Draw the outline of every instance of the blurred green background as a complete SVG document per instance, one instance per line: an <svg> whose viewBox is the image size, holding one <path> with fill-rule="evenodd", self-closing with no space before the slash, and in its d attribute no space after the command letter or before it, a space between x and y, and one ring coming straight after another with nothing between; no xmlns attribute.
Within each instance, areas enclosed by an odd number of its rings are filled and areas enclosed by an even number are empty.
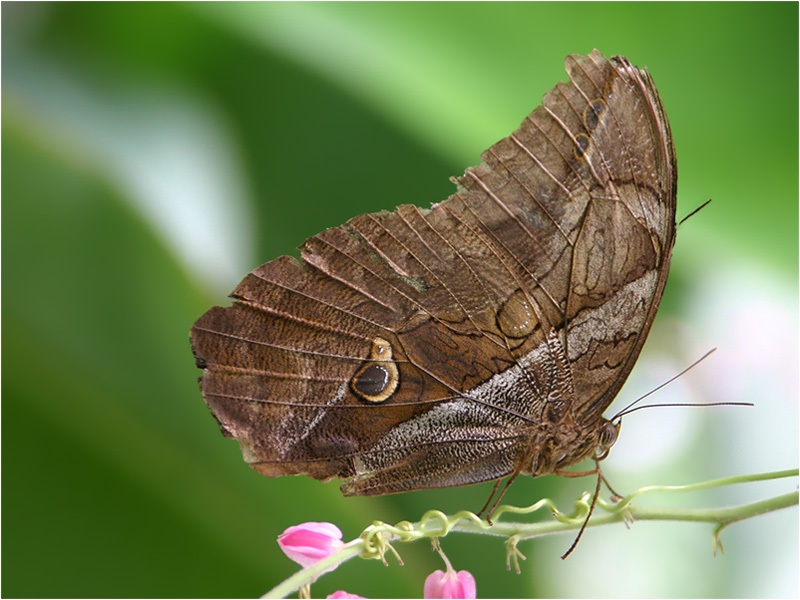
<svg viewBox="0 0 800 600"><path fill-rule="evenodd" d="M373 520L417 520L427 508L478 510L489 491L487 485L368 499L342 497L335 482L324 484L303 478L265 479L246 468L236 444L221 437L200 396L188 339L189 325L258 264L292 251L309 235L363 213L410 202L426 206L453 193L448 177L477 162L481 150L512 131L564 74L563 59L569 53L621 54L652 72L671 121L679 162L679 216L711 197L715 202L680 228L670 282L648 346L618 402L625 404L678 372L714 345L718 354L656 397L656 401L752 400L754 409L660 409L629 416L605 469L614 486L626 492L650 483L672 484L797 466L798 100L798 7L796 3L320 4L2 3L3 171L2 596L7 597L256 597L295 571L274 542L284 527L307 520L335 521L351 539ZM798 512L795 508L731 527L723 536L727 554L714 557L706 525L641 523L590 530L571 559L558 559L571 540L566 536L521 544L527 559L521 577L506 571L500 540L448 537L442 544L456 568L474 572L480 597L577 596L604 597L796 597ZM426 543L399 547L406 564L351 561L313 586L317 597L341 588L369 597L421 596L424 577L442 564ZM524 505L549 494L565 507L594 482L552 478L517 480L506 499ZM657 500L662 505L720 506L796 489L796 481L783 482Z"/></svg>

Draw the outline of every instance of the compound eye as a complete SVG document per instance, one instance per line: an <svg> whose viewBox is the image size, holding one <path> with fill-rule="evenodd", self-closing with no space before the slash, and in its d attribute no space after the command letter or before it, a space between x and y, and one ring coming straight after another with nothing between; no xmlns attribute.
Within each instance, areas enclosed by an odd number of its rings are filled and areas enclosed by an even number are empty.
<svg viewBox="0 0 800 600"><path fill-rule="evenodd" d="M608 455L610 449L617 440L619 428L619 424L615 424L610 421L604 420L601 426L598 436L598 444L596 450L596 457L599 461L603 459Z"/></svg>

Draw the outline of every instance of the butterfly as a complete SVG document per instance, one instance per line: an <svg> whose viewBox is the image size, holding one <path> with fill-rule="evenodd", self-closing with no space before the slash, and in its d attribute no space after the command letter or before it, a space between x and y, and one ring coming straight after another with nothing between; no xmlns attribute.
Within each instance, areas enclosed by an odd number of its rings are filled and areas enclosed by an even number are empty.
<svg viewBox="0 0 800 600"><path fill-rule="evenodd" d="M619 423L602 417L631 371L648 334L665 287L674 240L677 178L675 153L667 117L651 76L619 56L608 59L596 50L586 56L569 55L565 62L570 81L556 85L517 130L482 153L482 163L455 179L456 193L428 209L407 205L361 216L309 238L300 248L301 260L283 256L254 269L232 292L233 306L210 308L191 328L191 343L201 375L201 392L225 434L239 441L246 463L266 477L302 474L321 480L341 477L345 495L378 495L561 472L587 458L602 459L616 439Z"/></svg>

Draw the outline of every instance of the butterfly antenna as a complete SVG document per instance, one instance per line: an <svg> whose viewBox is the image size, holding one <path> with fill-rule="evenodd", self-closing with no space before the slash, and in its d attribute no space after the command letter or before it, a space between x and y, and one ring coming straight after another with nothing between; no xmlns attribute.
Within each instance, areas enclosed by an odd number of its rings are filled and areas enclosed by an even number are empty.
<svg viewBox="0 0 800 600"><path fill-rule="evenodd" d="M686 221L708 205L711 201L711 198L693 210L687 215L680 220L677 225L679 227Z"/></svg>
<svg viewBox="0 0 800 600"><path fill-rule="evenodd" d="M612 422L622 418L622 416L630 414L635 411L647 408L665 407L716 406L753 406L753 403L743 402L725 402L703 403L667 403L642 406L634 406L638 403L671 383L685 374L717 350L713 348L685 369L665 382L655 388L634 401L628 405L610 419Z"/></svg>
<svg viewBox="0 0 800 600"><path fill-rule="evenodd" d="M689 366L679 373L671 378L632 402L610 419L611 421L615 421L624 415L629 413L634 406L651 395L665 387L686 373L704 360L714 352L717 350L713 348Z"/></svg>
<svg viewBox="0 0 800 600"><path fill-rule="evenodd" d="M715 402L713 403L666 403L640 406L624 413L626 415L642 409L652 408L673 407L701 407L724 406L754 406L754 403L748 402Z"/></svg>

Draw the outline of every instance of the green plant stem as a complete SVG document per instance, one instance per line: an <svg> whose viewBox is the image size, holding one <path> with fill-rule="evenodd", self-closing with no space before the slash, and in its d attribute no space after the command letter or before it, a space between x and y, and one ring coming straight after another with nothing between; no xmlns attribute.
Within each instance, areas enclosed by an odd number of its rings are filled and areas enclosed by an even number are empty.
<svg viewBox="0 0 800 600"><path fill-rule="evenodd" d="M519 554L515 547L519 541L579 529L588 515L591 497L585 493L575 504L575 513L567 515L558 510L551 500L543 499L528 507L501 506L495 513L495 522L491 525L467 510L449 516L439 511L429 511L416 523L404 521L395 525L376 522L365 530L360 537L348 543L340 550L312 566L299 571L265 594L262 598L280 598L311 584L320 576L356 556L379 559L385 563L386 550L394 552L391 542L409 542L424 538L437 538L455 532L507 537L507 549L509 558ZM727 485L798 476L798 469L777 472L731 477L682 486L649 486L641 488L615 503L608 503L598 498L597 507L601 510L590 517L587 528L619 522L644 521L676 521L713 523L717 525L714 532L715 547L721 548L719 536L724 528L733 523L798 504L800 497L797 491L734 507L697 509L693 508L650 508L632 504L633 500L645 494L672 492L691 492ZM498 520L504 513L527 514L547 508L553 514L554 520L529 523Z"/></svg>
<svg viewBox="0 0 800 600"><path fill-rule="evenodd" d="M361 538L357 538L330 556L309 567L300 570L263 595L262 598L283 598L305 586L313 583L321 575L336 568L341 564L352 558L358 556L364 551L365 541Z"/></svg>
<svg viewBox="0 0 800 600"><path fill-rule="evenodd" d="M604 514L593 515L586 527L592 527L625 521L674 521L715 523L719 525L727 525L763 514L798 504L798 492L792 492L768 499L734 507L701 509L684 508L678 509L658 507L654 508L631 505L625 510L617 510ZM578 529L583 524L581 519L570 519L569 523L554 521L531 523L518 523L512 522L496 523L488 530L480 530L470 523L457 524L451 530L455 532L480 533L505 537L516 536L520 539L526 539Z"/></svg>

